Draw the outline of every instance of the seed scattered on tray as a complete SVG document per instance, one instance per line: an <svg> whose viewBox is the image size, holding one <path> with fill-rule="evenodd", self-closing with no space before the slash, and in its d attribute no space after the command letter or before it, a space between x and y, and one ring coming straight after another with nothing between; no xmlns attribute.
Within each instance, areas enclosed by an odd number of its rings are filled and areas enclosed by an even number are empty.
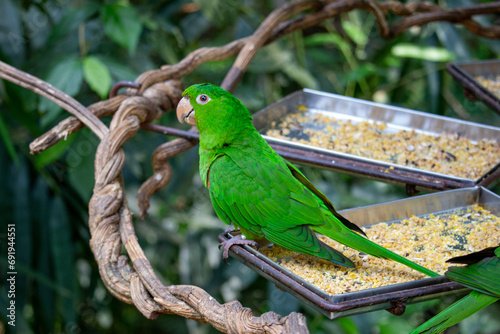
<svg viewBox="0 0 500 334"><path fill-rule="evenodd" d="M382 122L341 120L316 112L307 111L307 107L299 106L297 112L287 114L279 124L273 122L265 135L286 140L319 147L335 151L424 170L475 180L485 174L500 162L500 144L495 140L485 139L475 142L457 134L443 133L439 135L429 134L414 131L389 129L386 124ZM389 168L385 172L390 173Z"/></svg>
<svg viewBox="0 0 500 334"><path fill-rule="evenodd" d="M449 258L463 255L489 247L498 246L500 242L500 218L494 215L489 211L477 205L474 205L436 215L429 215L421 217L413 216L407 219L391 224L382 222L363 229L371 240L439 274L443 274L451 264L444 262ZM320 289L330 294L339 294L422 279L428 277L422 274L394 261L373 257L342 245L324 236L320 236L321 240L350 258L355 264L357 268L347 268L309 255L299 254L275 245L270 248L260 248L261 253Z"/></svg>
<svg viewBox="0 0 500 334"><path fill-rule="evenodd" d="M475 79L483 86L499 98L500 98L500 75L496 75L496 77L488 76L476 76Z"/></svg>

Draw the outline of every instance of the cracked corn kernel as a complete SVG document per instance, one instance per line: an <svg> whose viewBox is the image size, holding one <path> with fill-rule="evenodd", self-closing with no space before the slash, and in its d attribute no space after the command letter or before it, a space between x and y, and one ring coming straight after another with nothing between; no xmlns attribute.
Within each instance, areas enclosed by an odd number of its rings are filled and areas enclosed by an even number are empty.
<svg viewBox="0 0 500 334"><path fill-rule="evenodd" d="M440 274L444 274L450 264L444 262L449 258L463 255L500 244L500 218L494 215L489 211L477 205L473 205L464 209L454 210L450 212L419 217L414 216L393 224L388 224L384 222L373 225L364 231L371 240L419 264ZM330 294L338 294L399 283L422 279L428 277L422 274L394 261L373 257L342 245L324 236L319 236L322 241L341 252L355 263L356 268L347 268L309 255L299 254L275 245L270 248L264 248L259 251L285 268L322 290Z"/></svg>
<svg viewBox="0 0 500 334"><path fill-rule="evenodd" d="M319 147L363 157L429 171L471 179L476 179L483 175L500 162L500 146L497 141L485 139L477 142L471 141L464 137L456 134L443 133L438 135L422 134L413 130L388 131L386 123L365 121L354 123L349 120L338 120L319 113L308 112L306 106L298 106L299 112L287 114L279 124L274 123L271 129L266 132L268 136ZM385 173L391 173L389 168Z"/></svg>

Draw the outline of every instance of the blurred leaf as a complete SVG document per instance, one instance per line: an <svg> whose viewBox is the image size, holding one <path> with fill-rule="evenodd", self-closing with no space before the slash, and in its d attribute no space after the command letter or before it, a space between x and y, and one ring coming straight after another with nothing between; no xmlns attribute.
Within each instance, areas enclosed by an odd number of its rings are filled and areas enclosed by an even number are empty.
<svg viewBox="0 0 500 334"><path fill-rule="evenodd" d="M10 116L35 135L40 135L38 115L33 110L33 105L36 105L35 101L39 98L36 94L26 89L9 82L5 82L5 95L2 97L6 107L6 110ZM9 123L6 116L4 120Z"/></svg>
<svg viewBox="0 0 500 334"><path fill-rule="evenodd" d="M332 44L336 45L340 48L349 48L349 44L347 41L343 40L341 36L335 33L319 33L304 38L304 44L307 46L323 46L327 44Z"/></svg>
<svg viewBox="0 0 500 334"><path fill-rule="evenodd" d="M366 64L362 64L358 67L351 71L346 75L347 81L358 81L362 79L366 78L375 73L377 69L373 64L369 63L364 63Z"/></svg>
<svg viewBox="0 0 500 334"><path fill-rule="evenodd" d="M105 5L102 12L102 19L104 22L104 31L114 41L128 50L129 54L133 54L136 49L142 29L142 24L139 16L135 9L127 3L119 2Z"/></svg>
<svg viewBox="0 0 500 334"><path fill-rule="evenodd" d="M341 318L336 320L339 324L343 331L347 334L358 334L359 332L359 330L356 324L353 320L352 318Z"/></svg>
<svg viewBox="0 0 500 334"><path fill-rule="evenodd" d="M83 59L83 74L86 81L88 83L92 90L96 92L102 99L106 98L111 86L111 78L110 73L107 67L97 58L93 56L88 56Z"/></svg>
<svg viewBox="0 0 500 334"><path fill-rule="evenodd" d="M244 4L237 0L194 0L200 7L201 11L206 18L212 23L218 26L222 27L236 20L239 12L238 8Z"/></svg>
<svg viewBox="0 0 500 334"><path fill-rule="evenodd" d="M292 63L288 62L283 64L284 65L282 69L284 73L286 73L289 77L295 81L303 87L314 89L318 89L319 85L315 78L305 69L301 67L293 61Z"/></svg>
<svg viewBox="0 0 500 334"><path fill-rule="evenodd" d="M346 20L345 20L343 21L342 22L342 27L350 38L357 44L361 46L367 45L366 44L368 40L368 37L359 26L356 25L350 21Z"/></svg>
<svg viewBox="0 0 500 334"><path fill-rule="evenodd" d="M11 158L14 162L16 166L20 167L20 162L16 152L15 149L14 145L10 137L10 135L2 116L1 112L0 114L0 136Z"/></svg>
<svg viewBox="0 0 500 334"><path fill-rule="evenodd" d="M84 23L92 16L97 13L99 9L99 5L96 3L90 2L92 3L86 3L65 13L62 18L53 28L49 37L48 42L56 42L64 38L70 32L74 31L78 28L80 24Z"/></svg>
<svg viewBox="0 0 500 334"><path fill-rule="evenodd" d="M461 61L470 60L472 51L466 40L464 38L463 34L459 33L456 27L451 24L438 24L436 28L436 34L444 48L453 54L457 61Z"/></svg>
<svg viewBox="0 0 500 334"><path fill-rule="evenodd" d="M441 47L427 46L420 46L408 43L401 43L394 46L391 51L394 56L400 57L420 59L429 61L444 62L453 60L454 56L451 52L446 49Z"/></svg>
<svg viewBox="0 0 500 334"><path fill-rule="evenodd" d="M35 155L35 159L34 164L36 169L38 170L49 164L50 164L57 160L67 151L68 147L74 140L77 136L69 136L64 140L62 140L55 145Z"/></svg>
<svg viewBox="0 0 500 334"><path fill-rule="evenodd" d="M80 59L75 55L66 57L53 68L49 72L45 80L63 92L71 96L75 96L79 91L83 80L82 63ZM45 98L41 98L39 104L39 110L46 113L42 120L42 124L45 125L51 122L59 115L62 110L60 107L51 101Z"/></svg>
<svg viewBox="0 0 500 334"><path fill-rule="evenodd" d="M252 62L249 64L248 71L252 73L265 73L277 71L283 68L285 64L293 61L293 56L291 51L285 48L279 43L274 43L259 50L256 55Z"/></svg>
<svg viewBox="0 0 500 334"><path fill-rule="evenodd" d="M69 174L68 177L73 187L85 201L90 198L94 185L94 159L98 141L94 135L88 129L84 129L78 134L77 138L68 149L65 159Z"/></svg>
<svg viewBox="0 0 500 334"><path fill-rule="evenodd" d="M25 54L25 39L23 35L21 15L16 5L14 1L10 0L0 1L0 48L11 61L17 66L24 60Z"/></svg>
<svg viewBox="0 0 500 334"><path fill-rule="evenodd" d="M109 70L113 82L114 81L118 81L125 80L134 81L139 74L138 72L133 69L128 65L117 59L111 57L101 56L99 58Z"/></svg>

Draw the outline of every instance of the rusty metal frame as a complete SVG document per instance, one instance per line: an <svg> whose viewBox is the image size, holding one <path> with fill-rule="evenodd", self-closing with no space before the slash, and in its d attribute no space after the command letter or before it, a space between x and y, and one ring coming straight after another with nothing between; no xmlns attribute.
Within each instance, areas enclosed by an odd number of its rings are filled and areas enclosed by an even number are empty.
<svg viewBox="0 0 500 334"><path fill-rule="evenodd" d="M468 64L466 63L455 63L447 65L446 70L463 86L464 90L464 94L468 99L473 100L477 99L482 101L500 115L500 99L496 96L489 90L485 87L477 82L468 72L461 67L462 64ZM490 63L493 61L486 61L485 64L488 62ZM474 62L475 64L480 62Z"/></svg>

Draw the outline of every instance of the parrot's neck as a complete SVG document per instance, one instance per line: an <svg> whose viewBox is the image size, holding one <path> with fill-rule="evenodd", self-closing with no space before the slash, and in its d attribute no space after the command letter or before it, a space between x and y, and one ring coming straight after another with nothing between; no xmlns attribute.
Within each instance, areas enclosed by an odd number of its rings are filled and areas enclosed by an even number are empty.
<svg viewBox="0 0 500 334"><path fill-rule="evenodd" d="M245 127L236 127L232 129L227 129L216 131L204 131L200 128L200 151L224 153L225 151L233 149L238 146L245 145L249 145L256 140L261 137L251 122Z"/></svg>
<svg viewBox="0 0 500 334"><path fill-rule="evenodd" d="M219 131L221 132L204 131L200 128L200 144L199 149L200 161L199 165L200 169L200 175L207 188L208 186L208 175L210 167L217 158L224 155L231 156L236 152L240 150L244 150L260 141L266 142L250 122L251 128L246 129L246 131Z"/></svg>

